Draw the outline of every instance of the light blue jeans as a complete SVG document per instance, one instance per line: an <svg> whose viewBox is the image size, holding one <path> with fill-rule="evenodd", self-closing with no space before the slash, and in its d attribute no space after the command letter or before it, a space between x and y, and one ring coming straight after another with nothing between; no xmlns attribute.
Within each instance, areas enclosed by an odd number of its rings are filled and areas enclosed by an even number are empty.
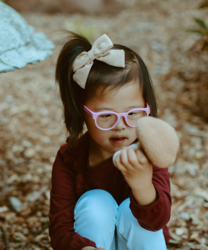
<svg viewBox="0 0 208 250"><path fill-rule="evenodd" d="M78 200L74 210L74 229L78 234L95 242L97 247L101 247L107 250L167 250L165 240L162 229L154 232L145 229L141 227L129 208L130 198L128 198L122 202L119 206L111 194L103 189L98 189L86 191Z"/></svg>

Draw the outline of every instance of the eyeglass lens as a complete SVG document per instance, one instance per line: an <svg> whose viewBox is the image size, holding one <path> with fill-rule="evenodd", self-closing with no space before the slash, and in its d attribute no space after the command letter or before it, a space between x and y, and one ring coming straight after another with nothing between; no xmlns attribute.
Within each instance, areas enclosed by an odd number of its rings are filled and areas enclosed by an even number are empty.
<svg viewBox="0 0 208 250"><path fill-rule="evenodd" d="M111 113L107 113L102 114L97 117L97 125L101 128L107 129L112 127L117 121L118 119L117 115ZM135 110L129 113L128 112L127 119L127 123L132 126L136 126L136 123L138 119L144 116L147 116L146 112L141 110Z"/></svg>

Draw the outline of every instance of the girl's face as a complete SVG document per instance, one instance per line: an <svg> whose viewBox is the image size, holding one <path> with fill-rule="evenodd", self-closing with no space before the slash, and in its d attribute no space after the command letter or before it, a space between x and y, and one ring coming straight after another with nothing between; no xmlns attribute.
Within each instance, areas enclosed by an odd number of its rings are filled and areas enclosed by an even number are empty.
<svg viewBox="0 0 208 250"><path fill-rule="evenodd" d="M139 82L132 81L118 89L113 90L105 93L101 96L98 90L93 98L89 100L85 103L85 106L94 112L109 111L118 112L116 113L126 112L134 108L145 108L145 103L140 86ZM106 131L100 130L95 124L94 120L88 113L84 112L85 120L86 124L94 146L99 152L107 158L113 155L117 151L124 147L128 146L135 141L137 137L136 132L136 128L129 127L126 123L124 117L121 117L119 122L116 127L110 130ZM118 141L118 136L120 138Z"/></svg>

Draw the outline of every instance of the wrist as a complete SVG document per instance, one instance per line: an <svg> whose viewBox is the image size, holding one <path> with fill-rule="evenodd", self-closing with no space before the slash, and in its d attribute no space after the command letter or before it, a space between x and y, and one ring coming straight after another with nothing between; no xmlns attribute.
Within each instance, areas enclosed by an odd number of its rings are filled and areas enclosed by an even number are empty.
<svg viewBox="0 0 208 250"><path fill-rule="evenodd" d="M145 206L146 206L150 205L154 203L157 197L156 189L155 188L153 184L151 183L152 184L148 185L147 186L140 189L132 189L132 193L138 205Z"/></svg>
<svg viewBox="0 0 208 250"><path fill-rule="evenodd" d="M150 182L148 179L148 181L146 180L144 184L141 180L139 183L139 185L135 185L137 186L131 188L132 190L132 191L140 193L138 192L142 192L141 193L147 192L153 188L154 188L154 186L151 179Z"/></svg>

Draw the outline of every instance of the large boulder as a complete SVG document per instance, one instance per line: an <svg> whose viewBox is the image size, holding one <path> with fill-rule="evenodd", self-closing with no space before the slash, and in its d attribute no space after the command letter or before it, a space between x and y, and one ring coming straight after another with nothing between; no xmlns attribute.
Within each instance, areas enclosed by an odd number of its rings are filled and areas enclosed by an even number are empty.
<svg viewBox="0 0 208 250"><path fill-rule="evenodd" d="M0 1L0 72L4 72L13 70L16 68L21 68L25 67L29 63L36 63L44 60L52 54L52 50L54 47L53 43L47 39L43 33L35 33L33 27L27 24L23 17L17 12L13 9L4 3Z"/></svg>

